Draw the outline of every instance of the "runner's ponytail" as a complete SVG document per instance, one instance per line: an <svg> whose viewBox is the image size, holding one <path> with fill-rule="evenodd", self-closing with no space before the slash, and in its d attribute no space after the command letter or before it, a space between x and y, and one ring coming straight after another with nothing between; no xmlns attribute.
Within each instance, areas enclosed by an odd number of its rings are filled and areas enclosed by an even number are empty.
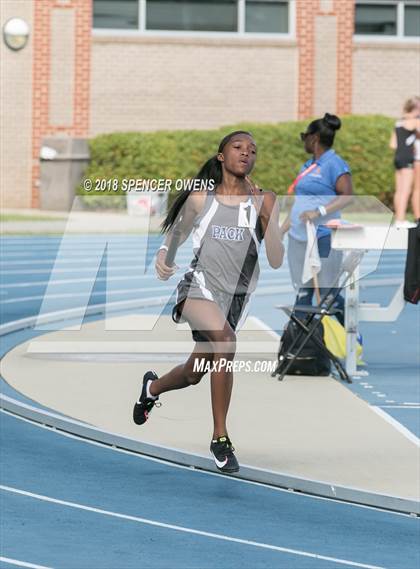
<svg viewBox="0 0 420 569"><path fill-rule="evenodd" d="M183 206L192 190L192 188L187 189L183 189L176 198L168 212L161 226L162 233L168 232L178 218ZM195 177L195 179L202 180L214 180L214 187L222 182L222 169L220 161L217 159L217 155L212 156L201 168Z"/></svg>

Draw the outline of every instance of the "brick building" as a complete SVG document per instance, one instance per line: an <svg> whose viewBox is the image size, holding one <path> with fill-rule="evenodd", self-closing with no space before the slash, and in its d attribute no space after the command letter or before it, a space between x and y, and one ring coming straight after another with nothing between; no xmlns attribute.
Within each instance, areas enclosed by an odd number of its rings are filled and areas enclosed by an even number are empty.
<svg viewBox="0 0 420 569"><path fill-rule="evenodd" d="M39 203L39 152L42 139L47 136L91 137L103 132L140 130L210 128L242 121L276 122L319 115L325 112L399 115L404 99L420 92L420 0L414 0L117 0L0 0L0 19L2 28L10 18L22 18L30 27L29 41L23 49L14 51L1 42L1 185L3 207L37 207Z"/></svg>

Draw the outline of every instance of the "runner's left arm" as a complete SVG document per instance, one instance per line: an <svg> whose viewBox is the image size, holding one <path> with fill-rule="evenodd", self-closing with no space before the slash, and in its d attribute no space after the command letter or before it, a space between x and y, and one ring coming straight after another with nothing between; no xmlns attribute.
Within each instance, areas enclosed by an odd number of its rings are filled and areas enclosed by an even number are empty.
<svg viewBox="0 0 420 569"><path fill-rule="evenodd" d="M284 234L280 229L279 224L279 215L280 211L279 204L276 194L271 191L264 191L247 176L246 179L250 188L253 201L261 221L266 250L267 258L271 267L277 269L282 265L285 251L283 242Z"/></svg>
<svg viewBox="0 0 420 569"><path fill-rule="evenodd" d="M263 192L263 202L260 211L260 217L262 225L266 251L268 261L271 267L277 269L282 265L285 251L283 242L282 241L284 234L280 229L279 224L279 217L280 211L278 199L274 192Z"/></svg>

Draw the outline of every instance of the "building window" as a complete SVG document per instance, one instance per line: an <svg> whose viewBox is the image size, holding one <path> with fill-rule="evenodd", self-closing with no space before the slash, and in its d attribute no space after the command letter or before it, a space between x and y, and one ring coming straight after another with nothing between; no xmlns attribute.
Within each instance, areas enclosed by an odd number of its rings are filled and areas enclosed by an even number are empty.
<svg viewBox="0 0 420 569"><path fill-rule="evenodd" d="M409 36L420 36L420 5L406 5L404 13L404 35Z"/></svg>
<svg viewBox="0 0 420 569"><path fill-rule="evenodd" d="M237 30L237 13L236 0L218 0L212 1L190 0L147 0L146 5L146 30L163 30L206 31L211 31L232 32Z"/></svg>
<svg viewBox="0 0 420 569"><path fill-rule="evenodd" d="M382 35L396 35L397 29L397 5L392 5L363 4L361 5L356 5L356 9L355 26L357 34L365 35L369 34Z"/></svg>
<svg viewBox="0 0 420 569"><path fill-rule="evenodd" d="M93 28L98 29L119 29L145 31L204 32L278 34L289 34L290 5L293 0L93 0Z"/></svg>
<svg viewBox="0 0 420 569"><path fill-rule="evenodd" d="M273 0L247 0L245 11L245 32L270 33L288 33L289 9L288 2L281 2Z"/></svg>
<svg viewBox="0 0 420 569"><path fill-rule="evenodd" d="M362 35L406 37L420 37L420 0L357 0L355 8L355 34Z"/></svg>
<svg viewBox="0 0 420 569"><path fill-rule="evenodd" d="M139 0L94 0L93 5L93 28L103 28L132 29L138 29L139 23L139 3L138 5Z"/></svg>

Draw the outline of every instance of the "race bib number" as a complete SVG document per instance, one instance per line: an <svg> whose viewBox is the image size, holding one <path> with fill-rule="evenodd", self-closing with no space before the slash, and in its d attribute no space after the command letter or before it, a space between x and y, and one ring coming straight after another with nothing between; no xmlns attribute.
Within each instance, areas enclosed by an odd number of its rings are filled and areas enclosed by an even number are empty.
<svg viewBox="0 0 420 569"><path fill-rule="evenodd" d="M238 227L245 227L255 229L256 225L256 219L257 217L255 207L248 201L246 202L242 202L238 205L240 205L238 219Z"/></svg>

